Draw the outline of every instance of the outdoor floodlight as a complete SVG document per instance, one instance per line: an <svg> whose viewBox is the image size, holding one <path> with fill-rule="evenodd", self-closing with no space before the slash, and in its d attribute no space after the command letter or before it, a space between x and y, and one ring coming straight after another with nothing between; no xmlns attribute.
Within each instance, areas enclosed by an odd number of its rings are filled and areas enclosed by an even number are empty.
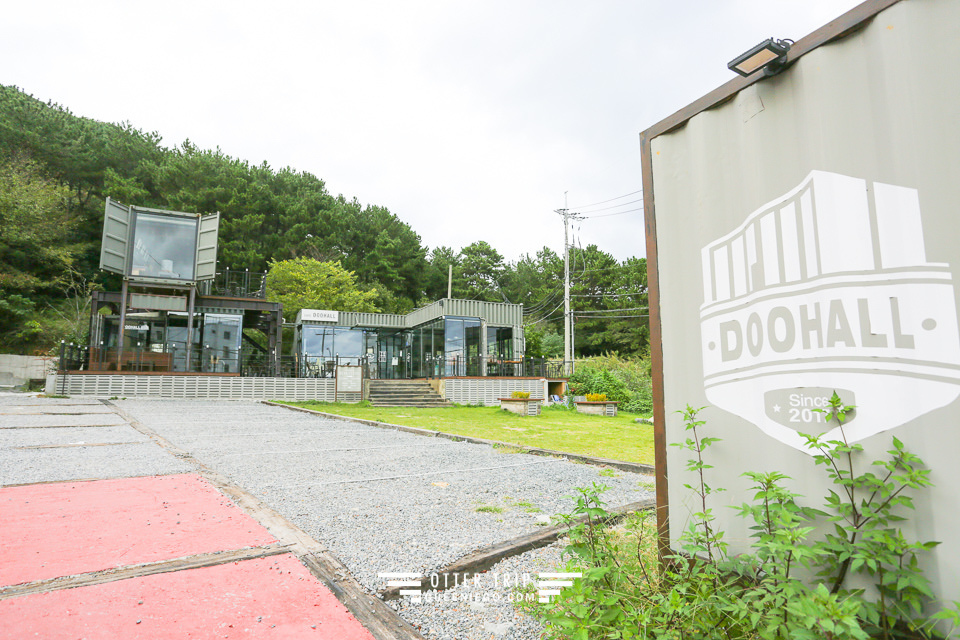
<svg viewBox="0 0 960 640"><path fill-rule="evenodd" d="M787 53L794 41L790 40L775 40L770 38L755 46L728 63L728 68L745 77L749 76L762 68L765 76L772 76L782 70L786 62Z"/></svg>

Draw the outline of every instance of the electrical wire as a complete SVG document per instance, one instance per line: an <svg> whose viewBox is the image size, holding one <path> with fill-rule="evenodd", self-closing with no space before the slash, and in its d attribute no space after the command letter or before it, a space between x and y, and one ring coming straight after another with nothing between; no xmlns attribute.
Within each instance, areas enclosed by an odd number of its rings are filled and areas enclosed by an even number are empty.
<svg viewBox="0 0 960 640"><path fill-rule="evenodd" d="M642 189L633 192L612 198L611 199L595 203L574 207L571 209L582 209L604 204L623 198L633 195L637 194L642 193Z"/></svg>
<svg viewBox="0 0 960 640"><path fill-rule="evenodd" d="M648 310L649 307L645 306L640 307L626 308L609 309L599 310L581 310L577 313L598 314L618 312L629 311L644 310Z"/></svg>
<svg viewBox="0 0 960 640"><path fill-rule="evenodd" d="M643 207L633 209L614 213L604 214L593 216L583 216L583 219L588 219L608 217L613 216L620 215L637 211L643 211Z"/></svg>
<svg viewBox="0 0 960 640"><path fill-rule="evenodd" d="M525 324L532 325L539 324L549 319L554 319L550 317L562 306L563 306L563 302L559 303L553 310L539 319Z"/></svg>
<svg viewBox="0 0 960 640"><path fill-rule="evenodd" d="M571 294L571 297L595 298L612 297L616 298L633 296L636 295L647 295L647 292L633 292L635 293L611 294Z"/></svg>
<svg viewBox="0 0 960 640"><path fill-rule="evenodd" d="M596 213L600 211L606 211L604 210L614 209L631 204L644 201L642 198L622 203L618 205L613 205L608 207L604 207L587 213ZM574 215L583 215L582 212L577 211Z"/></svg>

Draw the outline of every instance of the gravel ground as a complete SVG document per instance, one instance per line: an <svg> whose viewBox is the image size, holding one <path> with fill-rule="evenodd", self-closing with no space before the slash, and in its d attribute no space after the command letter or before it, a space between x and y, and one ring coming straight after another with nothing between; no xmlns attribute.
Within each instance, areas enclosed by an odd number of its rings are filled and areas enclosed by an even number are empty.
<svg viewBox="0 0 960 640"><path fill-rule="evenodd" d="M69 445L107 443L135 443L148 442L149 438L129 426L31 428L21 429L0 429L0 449L49 445Z"/></svg>
<svg viewBox="0 0 960 640"><path fill-rule="evenodd" d="M18 406L27 406L34 405L44 407L49 407L63 405L76 405L103 406L101 402L95 398L47 398L35 393L5 392L0 392L0 413L5 405Z"/></svg>
<svg viewBox="0 0 960 640"><path fill-rule="evenodd" d="M95 414L54 415L42 414L0 414L0 428L7 427L64 427L87 426L113 426L126 424L125 420L119 415L113 414L93 413Z"/></svg>
<svg viewBox="0 0 960 640"><path fill-rule="evenodd" d="M114 413L103 413L112 410L96 400L46 399L24 394L2 393L0 397L0 486L55 481L123 477L190 472L193 468L158 447L126 423L122 417ZM37 411L68 410L79 415L25 415L22 410L35 407ZM43 445L73 445L82 443L88 445L108 444L101 446L73 446L61 448L19 449L13 447L33 447ZM81 426L90 424L111 426Z"/></svg>
<svg viewBox="0 0 960 640"><path fill-rule="evenodd" d="M574 488L599 483L612 487L604 496L612 507L652 496L650 477L616 470L615 477L602 477L597 467L533 455L502 453L492 447L421 436L295 412L254 402L135 400L115 401L124 411L259 498L327 546L371 593L387 587L382 572L431 573L477 549L537 530L547 516L571 510ZM448 603L399 604L401 614L431 638L536 638L540 629L507 602L496 605L451 608ZM559 551L539 550L508 560L531 574L539 570L533 566Z"/></svg>
<svg viewBox="0 0 960 640"><path fill-rule="evenodd" d="M390 602L390 606L427 637L436 640L488 640L492 637L508 640L523 640L539 638L543 628L539 621L514 608L511 599L519 596L516 585L531 584L537 573L562 571L565 564L561 556L563 541L501 561L476 580L433 594L427 593L418 604L407 598Z"/></svg>
<svg viewBox="0 0 960 640"><path fill-rule="evenodd" d="M41 482L144 476L192 472L192 468L150 442L139 444L112 446L101 446L15 450L8 449L0 450L0 486Z"/></svg>

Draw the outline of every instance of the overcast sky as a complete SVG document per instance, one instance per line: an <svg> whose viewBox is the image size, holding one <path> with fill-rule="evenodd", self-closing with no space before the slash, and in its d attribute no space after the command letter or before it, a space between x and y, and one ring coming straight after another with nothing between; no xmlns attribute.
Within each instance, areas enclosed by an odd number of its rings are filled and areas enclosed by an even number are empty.
<svg viewBox="0 0 960 640"><path fill-rule="evenodd" d="M158 132L169 147L187 140L247 161L309 172L324 180L330 192L388 208L415 229L428 247L460 247L484 239L510 260L547 246L562 252L563 224L555 210L564 206L598 216L574 226L576 244L595 244L619 259L644 255L642 219L641 190L638 133L732 78L726 62L769 36L797 40L858 4L857 0L514 0L246 2L43 1L9 3L4 9L0 83L17 86L40 99L56 101L78 115L111 122L129 121L139 129Z"/></svg>

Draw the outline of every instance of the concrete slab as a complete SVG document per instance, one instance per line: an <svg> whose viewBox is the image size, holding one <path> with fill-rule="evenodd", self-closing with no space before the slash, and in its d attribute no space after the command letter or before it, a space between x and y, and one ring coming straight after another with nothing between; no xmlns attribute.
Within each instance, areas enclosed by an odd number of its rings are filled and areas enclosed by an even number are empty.
<svg viewBox="0 0 960 640"><path fill-rule="evenodd" d="M194 470L191 466L150 442L107 446L36 449L0 449L0 486L45 482L117 478L186 473Z"/></svg>
<svg viewBox="0 0 960 640"><path fill-rule="evenodd" d="M20 447L89 444L125 442L148 442L150 439L128 425L118 425L116 426L90 427L61 427L6 429L0 429L0 449Z"/></svg>
<svg viewBox="0 0 960 640"><path fill-rule="evenodd" d="M1 638L24 638L109 640L211 638L254 639L259 638L373 640L372 636L318 580L291 554L229 564L121 580L105 584L17 597L0 601Z"/></svg>
<svg viewBox="0 0 960 640"><path fill-rule="evenodd" d="M102 404L94 404L88 403L72 405L63 404L57 405L48 405L36 403L21 405L0 405L0 415L71 415L94 414L113 413L113 409Z"/></svg>
<svg viewBox="0 0 960 640"><path fill-rule="evenodd" d="M264 545L276 542L274 537L202 478L193 474L168 476L36 485L0 488L0 587L123 566L177 558L203 553Z"/></svg>
<svg viewBox="0 0 960 640"><path fill-rule="evenodd" d="M0 414L0 429L5 428L59 427L118 425L127 423L122 417L112 413L96 412L97 413L64 414Z"/></svg>

